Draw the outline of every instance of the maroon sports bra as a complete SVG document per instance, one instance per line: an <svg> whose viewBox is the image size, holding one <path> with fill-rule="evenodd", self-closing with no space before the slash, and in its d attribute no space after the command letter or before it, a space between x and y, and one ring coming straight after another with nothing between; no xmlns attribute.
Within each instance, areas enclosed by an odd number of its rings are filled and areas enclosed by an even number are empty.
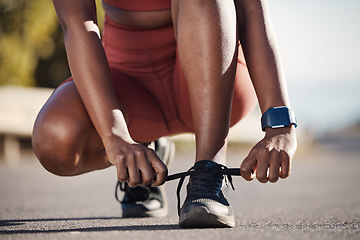
<svg viewBox="0 0 360 240"><path fill-rule="evenodd" d="M154 11L159 10L170 9L171 7L171 0L105 0L103 1L115 7L126 10L141 11Z"/></svg>

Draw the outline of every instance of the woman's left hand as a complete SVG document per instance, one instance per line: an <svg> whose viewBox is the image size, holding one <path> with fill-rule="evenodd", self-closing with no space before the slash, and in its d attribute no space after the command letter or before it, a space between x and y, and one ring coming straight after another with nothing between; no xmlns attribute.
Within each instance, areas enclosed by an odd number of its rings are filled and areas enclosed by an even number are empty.
<svg viewBox="0 0 360 240"><path fill-rule="evenodd" d="M277 182L279 178L285 178L289 176L291 168L291 162L297 147L297 143L295 131L295 126L274 129L266 128L266 134L264 138L254 146L246 158L245 158L240 167L241 174L244 179L248 181L254 180L255 175L260 183L273 182Z"/></svg>

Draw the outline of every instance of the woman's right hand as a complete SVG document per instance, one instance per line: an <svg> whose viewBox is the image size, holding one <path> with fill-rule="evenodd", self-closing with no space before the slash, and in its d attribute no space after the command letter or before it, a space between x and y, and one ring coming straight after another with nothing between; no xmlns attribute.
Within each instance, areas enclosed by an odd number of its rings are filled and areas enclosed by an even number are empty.
<svg viewBox="0 0 360 240"><path fill-rule="evenodd" d="M166 165L160 160L155 151L143 145L134 143L134 144L129 143L118 137L115 137L105 145L105 151L109 162L116 166L118 179L121 182L127 182L131 188L140 185L146 185L151 183L153 187L161 185L165 182L168 172Z"/></svg>

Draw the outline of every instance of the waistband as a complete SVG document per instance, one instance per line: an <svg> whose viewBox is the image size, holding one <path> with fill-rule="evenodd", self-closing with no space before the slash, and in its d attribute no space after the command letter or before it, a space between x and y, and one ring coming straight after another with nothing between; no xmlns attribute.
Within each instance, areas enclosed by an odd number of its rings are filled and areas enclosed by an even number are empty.
<svg viewBox="0 0 360 240"><path fill-rule="evenodd" d="M104 0L104 2L121 9L136 11L154 11L159 10L170 9L171 7L171 0Z"/></svg>

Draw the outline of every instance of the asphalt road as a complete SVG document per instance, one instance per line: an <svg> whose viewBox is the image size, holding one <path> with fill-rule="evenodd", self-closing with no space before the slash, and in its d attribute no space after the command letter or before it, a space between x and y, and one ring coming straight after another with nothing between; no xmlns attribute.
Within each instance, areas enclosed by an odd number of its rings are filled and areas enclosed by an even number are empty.
<svg viewBox="0 0 360 240"><path fill-rule="evenodd" d="M348 148L332 143L325 145L317 146L307 151L300 150L293 163L292 176L275 184L261 184L255 181L247 182L239 177L233 177L236 190L231 192L230 200L234 209L236 218L236 227L231 229L179 229L177 225L176 200L175 192L177 181L166 183L166 189L169 200L169 214L167 218L124 219L118 218L121 214L119 205L114 199L115 169L111 168L75 177L57 177L45 171L34 159L32 155L25 155L19 165L12 168L0 162L0 239L143 239L299 239L360 239L360 148ZM175 161L169 171L173 173L186 170L192 166L193 149L178 151ZM228 155L228 167L237 167L249 149L231 149Z"/></svg>

